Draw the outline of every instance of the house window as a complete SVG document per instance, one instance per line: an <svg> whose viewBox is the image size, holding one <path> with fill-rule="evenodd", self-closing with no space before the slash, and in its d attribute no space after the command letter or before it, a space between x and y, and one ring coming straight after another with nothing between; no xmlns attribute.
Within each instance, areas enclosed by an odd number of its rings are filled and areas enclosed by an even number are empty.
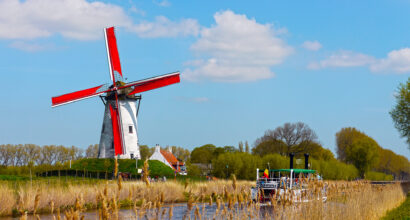
<svg viewBox="0 0 410 220"><path fill-rule="evenodd" d="M133 127L131 126L129 126L129 132L130 134L133 133Z"/></svg>
<svg viewBox="0 0 410 220"><path fill-rule="evenodd" d="M130 155L131 159L134 159L134 154L132 152Z"/></svg>

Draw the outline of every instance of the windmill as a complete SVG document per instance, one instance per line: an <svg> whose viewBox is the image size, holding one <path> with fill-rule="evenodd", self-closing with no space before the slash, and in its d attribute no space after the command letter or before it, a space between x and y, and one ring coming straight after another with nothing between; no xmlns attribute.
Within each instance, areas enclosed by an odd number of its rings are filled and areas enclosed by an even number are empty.
<svg viewBox="0 0 410 220"><path fill-rule="evenodd" d="M110 75L112 82L94 87L66 94L60 96L52 97L52 107L55 107L88 98L99 96L105 105L105 109L98 154L98 158L112 158L116 156L120 158L140 158L137 131L137 119L141 97L140 93L180 82L179 72L175 72L146 79L127 83L124 80L121 68L114 29L114 27L104 29L109 68Z"/></svg>

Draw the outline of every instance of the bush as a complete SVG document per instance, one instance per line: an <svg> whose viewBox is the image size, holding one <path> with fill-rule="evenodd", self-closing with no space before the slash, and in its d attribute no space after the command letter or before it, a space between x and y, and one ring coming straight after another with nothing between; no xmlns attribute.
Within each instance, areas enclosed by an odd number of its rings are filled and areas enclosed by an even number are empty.
<svg viewBox="0 0 410 220"><path fill-rule="evenodd" d="M378 181L392 181L394 179L392 175L387 174L379 172L369 171L365 173L365 179L369 180Z"/></svg>
<svg viewBox="0 0 410 220"><path fill-rule="evenodd" d="M90 158L88 159L83 159L77 160L72 163L72 169L77 170L82 170L84 169L88 171L111 172L114 170L114 163L115 163L114 159L102 159ZM169 176L174 176L174 170L163 163L159 161L153 160L148 161L150 173L150 176L166 176L171 177ZM135 159L118 159L118 166L119 172L126 172L134 174L137 174L136 163ZM141 169L143 165L144 161L138 159L138 168Z"/></svg>

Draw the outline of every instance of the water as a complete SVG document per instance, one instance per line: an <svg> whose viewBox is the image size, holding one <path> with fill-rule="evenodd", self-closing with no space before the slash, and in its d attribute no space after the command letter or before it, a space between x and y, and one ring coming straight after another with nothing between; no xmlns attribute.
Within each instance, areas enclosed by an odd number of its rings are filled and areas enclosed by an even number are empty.
<svg viewBox="0 0 410 220"><path fill-rule="evenodd" d="M172 219L183 219L185 215L186 219L188 219L189 214L192 220L195 216L195 211L196 207L195 206L188 212L187 203L179 203L173 205ZM217 208L216 204L211 205L202 203L203 204L195 204L197 205L202 216L202 218L212 218L215 214ZM133 209L120 209L119 214L119 219L135 219L135 213ZM169 213L170 205L166 205L161 208L158 219L169 219ZM80 214L85 216L85 219L98 219L98 210L93 210L85 212ZM150 219L156 217L156 209L150 209L147 215L147 218L143 216L143 219ZM39 214L40 218L43 220L53 220L53 215L49 214ZM17 220L20 218L6 217L0 217L0 220ZM28 215L28 220L36 220L36 218L32 215ZM62 219L64 215L62 211L61 215ZM218 212L220 213L223 211L221 210ZM235 205L235 210L237 207Z"/></svg>

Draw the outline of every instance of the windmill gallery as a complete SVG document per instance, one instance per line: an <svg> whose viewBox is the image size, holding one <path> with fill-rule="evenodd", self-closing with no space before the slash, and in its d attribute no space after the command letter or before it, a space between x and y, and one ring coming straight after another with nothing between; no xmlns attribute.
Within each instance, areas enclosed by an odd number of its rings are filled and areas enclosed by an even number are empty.
<svg viewBox="0 0 410 220"><path fill-rule="evenodd" d="M175 72L137 81L129 82L125 82L121 68L114 27L104 29L105 38L109 67L109 71L112 82L94 87L62 95L54 97L52 97L52 107L55 107L88 98L99 96L105 105L104 115L99 147L98 158L111 158L118 157L122 159L131 159L135 158L140 159L140 155L138 142L137 125L137 119L141 97L140 93L180 82L180 72Z"/></svg>

